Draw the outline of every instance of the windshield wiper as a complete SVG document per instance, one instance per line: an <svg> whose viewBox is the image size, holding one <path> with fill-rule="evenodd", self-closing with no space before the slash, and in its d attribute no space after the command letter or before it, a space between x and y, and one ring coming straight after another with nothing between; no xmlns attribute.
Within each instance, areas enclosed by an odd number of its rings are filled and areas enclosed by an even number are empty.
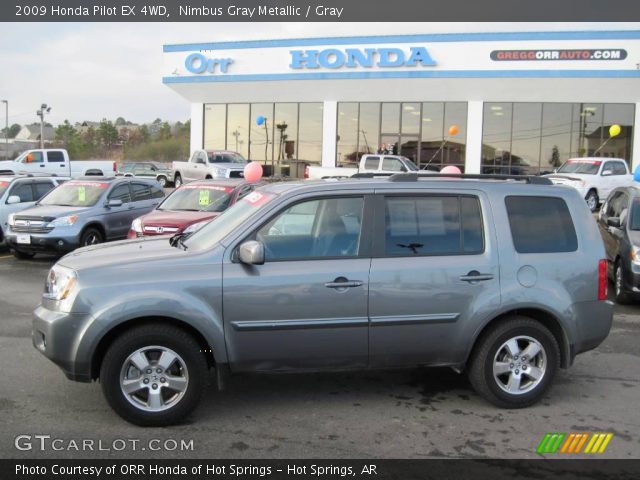
<svg viewBox="0 0 640 480"><path fill-rule="evenodd" d="M188 247L183 242L184 238L189 236L190 235L183 232L175 234L171 238L170 236L169 242L172 247L178 247L184 249L182 250L187 250Z"/></svg>

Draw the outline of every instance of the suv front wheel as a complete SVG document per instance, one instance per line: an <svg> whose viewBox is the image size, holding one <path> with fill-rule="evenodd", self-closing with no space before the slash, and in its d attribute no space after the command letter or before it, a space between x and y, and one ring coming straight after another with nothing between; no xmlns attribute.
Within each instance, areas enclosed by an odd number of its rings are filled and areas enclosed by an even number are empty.
<svg viewBox="0 0 640 480"><path fill-rule="evenodd" d="M164 426L174 424L180 421L196 407L207 383L208 365L199 345L192 336L180 329L169 325L154 324L137 327L127 332L115 340L108 350L103 360L100 373L100 379L104 395L111 407L124 419L137 425L146 426Z"/></svg>
<svg viewBox="0 0 640 480"><path fill-rule="evenodd" d="M487 400L497 406L505 408L523 408L539 401L551 384L560 363L560 352L558 344L552 333L540 323L527 317L512 316L494 327L481 338L470 359L469 380L476 391Z"/></svg>

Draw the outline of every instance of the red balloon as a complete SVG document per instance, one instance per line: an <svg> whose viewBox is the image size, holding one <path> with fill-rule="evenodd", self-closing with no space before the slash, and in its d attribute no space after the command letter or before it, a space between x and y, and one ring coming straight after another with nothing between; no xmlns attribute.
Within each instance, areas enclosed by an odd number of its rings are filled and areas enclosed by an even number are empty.
<svg viewBox="0 0 640 480"><path fill-rule="evenodd" d="M459 132L459 127L456 125L454 124L449 127L448 132L449 136L454 136L458 134Z"/></svg>
<svg viewBox="0 0 640 480"><path fill-rule="evenodd" d="M247 182L252 183L258 182L261 178L263 174L263 169L261 164L257 162L253 161L245 165L244 172L244 177Z"/></svg>
<svg viewBox="0 0 640 480"><path fill-rule="evenodd" d="M440 173L447 174L459 174L462 172L461 171L458 167L454 166L445 166L440 172Z"/></svg>

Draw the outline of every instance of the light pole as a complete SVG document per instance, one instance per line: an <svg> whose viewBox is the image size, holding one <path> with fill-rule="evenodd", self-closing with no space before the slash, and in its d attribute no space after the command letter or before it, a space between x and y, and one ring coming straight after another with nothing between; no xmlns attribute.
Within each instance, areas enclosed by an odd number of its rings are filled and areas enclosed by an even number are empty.
<svg viewBox="0 0 640 480"><path fill-rule="evenodd" d="M40 118L41 123L40 128L40 148L44 150L44 139L43 135L44 121L44 117L45 113L50 113L51 109L51 107L44 103L43 102L40 109L36 113Z"/></svg>
<svg viewBox="0 0 640 480"><path fill-rule="evenodd" d="M9 135L8 122L8 100L3 100L0 102L5 103L6 107L6 111L5 132L5 160L8 160L9 158L8 133Z"/></svg>

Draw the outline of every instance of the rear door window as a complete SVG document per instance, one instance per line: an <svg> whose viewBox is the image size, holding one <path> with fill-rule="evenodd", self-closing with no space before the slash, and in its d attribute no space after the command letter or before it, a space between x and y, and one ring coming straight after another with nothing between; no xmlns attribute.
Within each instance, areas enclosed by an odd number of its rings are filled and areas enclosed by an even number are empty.
<svg viewBox="0 0 640 480"><path fill-rule="evenodd" d="M123 204L131 202L131 196L128 183L124 183L117 186L113 190L109 195L109 199L120 199Z"/></svg>
<svg viewBox="0 0 640 480"><path fill-rule="evenodd" d="M41 198L52 189L53 189L55 185L51 182L37 182L34 184L35 192L35 200L39 200Z"/></svg>
<svg viewBox="0 0 640 480"><path fill-rule="evenodd" d="M147 184L133 182L131 185L133 192L133 201L139 201L148 200L152 199L151 186Z"/></svg>
<svg viewBox="0 0 640 480"><path fill-rule="evenodd" d="M367 170L377 170L379 165L379 157L368 157L365 161L364 168Z"/></svg>
<svg viewBox="0 0 640 480"><path fill-rule="evenodd" d="M60 163L64 162L64 154L60 151L49 151L47 154L48 162L51 162Z"/></svg>
<svg viewBox="0 0 640 480"><path fill-rule="evenodd" d="M528 196L507 196L505 200L512 236L515 248L518 253L547 253L576 251L578 246L576 233L572 218L566 203L562 198L556 197Z"/></svg>

